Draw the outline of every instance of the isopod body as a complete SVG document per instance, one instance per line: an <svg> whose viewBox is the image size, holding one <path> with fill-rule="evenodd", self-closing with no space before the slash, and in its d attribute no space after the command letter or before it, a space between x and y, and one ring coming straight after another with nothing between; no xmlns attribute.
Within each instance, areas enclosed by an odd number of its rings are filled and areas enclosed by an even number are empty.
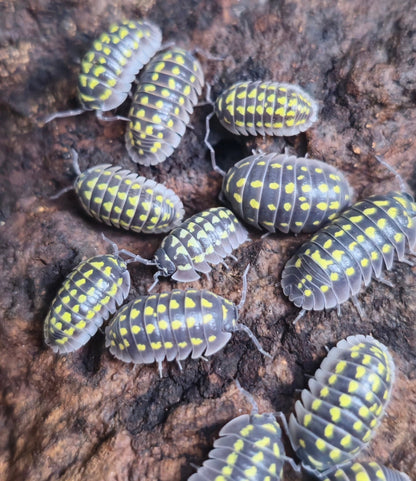
<svg viewBox="0 0 416 481"><path fill-rule="evenodd" d="M325 477L323 481L358 481L362 480L369 481L410 481L410 478L405 473L390 469L373 461L368 462L352 462L339 467L330 474Z"/></svg>
<svg viewBox="0 0 416 481"><path fill-rule="evenodd" d="M220 438L214 442L214 448L209 454L210 459L206 460L196 473L191 476L187 481L244 481L248 480L257 481L263 480L278 481L282 478L283 466L286 458L283 444L281 438L281 429L272 413L264 414L246 414L233 419L222 428L219 434Z"/></svg>
<svg viewBox="0 0 416 481"><path fill-rule="evenodd" d="M117 166L112 166L108 163L90 168L79 174L75 182L74 187L82 205L86 212L97 220L106 224L136 232L147 233L165 233L181 223L184 213L183 205L179 198L174 192L163 185Z"/></svg>
<svg viewBox="0 0 416 481"><path fill-rule="evenodd" d="M81 64L81 72L79 76L78 87L80 101L85 110L107 111L115 108L123 103L131 89L131 85L140 70L154 55L161 45L162 37L160 29L150 21L126 20L119 23L115 23L110 26L107 32L102 33L93 43L91 50L83 57Z"/></svg>
<svg viewBox="0 0 416 481"><path fill-rule="evenodd" d="M203 86L204 78L200 63L188 52L182 49L174 47L155 56L146 66L140 76L138 86L133 98L129 114L129 121L126 132L126 147L132 160L137 163L144 165L154 165L163 161L171 155L180 142Z"/></svg>
<svg viewBox="0 0 416 481"><path fill-rule="evenodd" d="M285 266L282 275L282 285L283 291L295 305L302 308L302 312L309 310L319 310L333 308L350 299L354 299L361 289L363 282L366 287L373 277L381 279L383 264L390 271L396 253L399 261L405 261L406 242L412 253L416 240L416 205L412 197L406 193L392 192L384 195L374 195L353 205L319 231L295 253Z"/></svg>
<svg viewBox="0 0 416 481"><path fill-rule="evenodd" d="M330 351L313 377L309 380L308 387L301 392L301 399L295 403L295 414L291 414L289 421L289 433L293 448L305 467L319 474L331 468L352 460L369 442L383 417L390 397L395 371L393 359L385 346L370 336L356 335L341 341Z"/></svg>
<svg viewBox="0 0 416 481"><path fill-rule="evenodd" d="M237 323L238 317L238 307L230 301L207 290L201 290L189 289L184 291L175 289L170 292L138 297L120 309L106 328L106 344L113 355L124 362L143 363L158 363L160 375L162 371L162 361L183 360L191 355L193 359L214 354L224 347L230 339L232 332L242 330L248 334L261 352L266 355L259 343L247 326Z"/></svg>
<svg viewBox="0 0 416 481"><path fill-rule="evenodd" d="M199 279L198 271L207 274L212 270L209 263L215 265L223 261L224 257L231 255L232 250L238 247L248 239L248 233L235 216L228 208L218 207L206 210L191 217L175 228L164 238L160 247L155 253L154 261L158 269L156 276L172 276L172 279L182 282L189 282Z"/></svg>
<svg viewBox="0 0 416 481"><path fill-rule="evenodd" d="M223 179L222 196L233 212L247 223L258 229L262 229L272 232L280 231L286 233L313 232L333 218L351 203L352 191L345 177L338 169L323 162L309 158L299 158L290 155L271 153L267 154L261 153L243 159L230 168Z"/></svg>
<svg viewBox="0 0 416 481"><path fill-rule="evenodd" d="M54 352L67 353L74 351L84 345L108 317L115 312L117 307L126 299L130 289L130 277L125 261L116 255L107 254L93 257L79 264L67 277L52 303L44 323L44 335L46 344L52 348Z"/></svg>
<svg viewBox="0 0 416 481"><path fill-rule="evenodd" d="M291 136L307 130L317 119L318 105L303 89L296 85L266 81L257 81L255 82L239 82L229 87L217 97L215 104L215 112L221 124L228 130L234 134L241 135L252 135Z"/></svg>

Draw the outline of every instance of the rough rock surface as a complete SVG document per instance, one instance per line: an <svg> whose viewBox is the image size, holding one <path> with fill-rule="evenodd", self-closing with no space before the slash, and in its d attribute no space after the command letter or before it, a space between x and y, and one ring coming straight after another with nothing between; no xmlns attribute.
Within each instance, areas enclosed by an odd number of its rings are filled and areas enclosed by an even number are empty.
<svg viewBox="0 0 416 481"><path fill-rule="evenodd" d="M261 240L261 234L250 230L251 241L237 251L238 262L229 261L230 269L216 266L210 279L197 283L237 302L241 292L241 274L250 262L248 300L241 314L242 321L253 330L274 360L264 359L242 333L236 334L224 350L208 360L186 360L181 373L175 363L165 364L162 380L155 365L132 367L113 358L105 348L102 332L75 354L56 356L43 343L43 322L49 306L65 276L83 259L110 250L99 234L103 232L121 246L150 258L162 237L133 235L108 228L87 218L71 192L52 202L48 197L73 181L69 148L79 151L81 168L108 161L136 170L127 156L123 142L124 123L100 123L92 113L56 120L43 127L35 120L40 115L77 106L76 83L79 61L94 37L116 19L148 16L161 26L166 41L172 40L189 49L199 47L211 54L225 56L222 62L201 59L214 96L238 79L269 79L298 83L321 102L320 120L305 134L287 139L237 138L227 133L213 120L211 137L223 169L255 147L279 151L286 146L300 156L306 153L345 170L358 197L399 187L396 180L375 159L375 153L384 157L415 190L416 122L416 11L413 0L368 2L360 0L269 0L63 1L14 1L0 4L0 258L2 273L0 280L0 479L7 481L50 480L184 481L204 460L223 423L252 408L232 383L236 379L257 398L261 411L281 410L288 414L308 379L325 355L325 348L350 334L370 333L389 346L397 365L397 380L388 413L366 455L407 473L416 480L415 448L416 442L416 269L398 262L387 276L395 288L374 282L359 297L369 318L361 320L350 303L343 305L340 319L335 311L311 313L293 326L297 310L285 299L278 284L284 262L307 236L273 235ZM139 168L140 173L166 184L181 194L188 214L216 205L222 178L212 171L202 140L207 106L196 109L189 129L174 156L154 168ZM129 298L147 291L153 271L150 267L132 266L133 288ZM164 280L159 289L171 289L173 284ZM286 480L296 478L288 469Z"/></svg>

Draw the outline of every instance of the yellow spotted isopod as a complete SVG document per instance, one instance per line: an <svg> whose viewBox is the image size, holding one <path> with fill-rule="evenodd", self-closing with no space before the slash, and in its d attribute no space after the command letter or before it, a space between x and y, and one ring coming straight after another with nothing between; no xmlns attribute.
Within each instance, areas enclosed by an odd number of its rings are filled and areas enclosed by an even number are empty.
<svg viewBox="0 0 416 481"><path fill-rule="evenodd" d="M395 372L394 361L386 346L370 336L356 335L342 340L330 351L313 377L309 380L308 387L301 392L301 399L295 403L295 413L291 413L287 430L293 448L305 469L322 479L327 472L352 460L368 445L379 425L384 414L391 395Z"/></svg>
<svg viewBox="0 0 416 481"><path fill-rule="evenodd" d="M129 121L125 135L126 147L131 159L135 162L142 165L154 165L162 162L171 155L180 142L201 91L204 84L204 77L200 63L189 52L177 47L173 47L155 56L146 66L140 76L137 89L134 95L129 114Z"/></svg>
<svg viewBox="0 0 416 481"><path fill-rule="evenodd" d="M129 252L123 250L116 253L96 256L82 262L68 275L53 301L44 322L44 336L46 344L55 352L61 354L73 352L86 344L106 319L116 311L117 306L122 304L130 291L130 277L127 267L127 263L117 254Z"/></svg>
<svg viewBox="0 0 416 481"><path fill-rule="evenodd" d="M379 281L389 282L382 277L382 268L391 269L396 255L399 261L412 263L405 258L407 247L410 252L414 252L416 241L416 204L412 196L405 192L391 192L386 194L371 196L354 204L317 232L310 240L303 244L286 264L283 270L281 283L284 294L301 310L297 319L304 315L307 310L320 310L334 308L351 299L362 317L364 313L356 297L363 285L368 286L374 276Z"/></svg>
<svg viewBox="0 0 416 481"><path fill-rule="evenodd" d="M81 70L78 80L78 94L81 105L80 109L54 113L44 118L42 122L46 123L56 118L77 115L89 110L94 110L99 118L110 119L102 116L102 113L116 108L124 102L128 95L136 75L142 68L155 54L161 45L162 35L159 27L147 20L126 20L113 24L93 42L91 49L86 53L81 62Z"/></svg>
<svg viewBox="0 0 416 481"><path fill-rule="evenodd" d="M221 197L236 215L255 228L273 233L277 231L285 233L314 232L334 218L343 210L351 204L352 190L346 178L338 169L321 161L309 158L299 158L292 155L272 153L258 153L241 160L228 170L223 179Z"/></svg>
<svg viewBox="0 0 416 481"><path fill-rule="evenodd" d="M318 104L303 89L296 85L269 81L256 81L254 82L239 82L231 86L221 93L216 100L214 110L221 124L232 133L239 135L253 135L292 136L305 131L317 120Z"/></svg>
<svg viewBox="0 0 416 481"><path fill-rule="evenodd" d="M248 327L238 322L238 314L245 297L246 283L244 283L242 300L238 306L226 299L210 291L193 289L183 290L174 289L170 292L138 297L121 308L106 328L106 345L114 356L122 361L143 364L158 363L160 377L162 374L162 362L165 358L168 361L176 360L181 369L180 361L190 356L194 359L214 354L223 348L229 341L233 332L244 331L251 339L259 351L266 356L271 357L263 349L257 339Z"/></svg>

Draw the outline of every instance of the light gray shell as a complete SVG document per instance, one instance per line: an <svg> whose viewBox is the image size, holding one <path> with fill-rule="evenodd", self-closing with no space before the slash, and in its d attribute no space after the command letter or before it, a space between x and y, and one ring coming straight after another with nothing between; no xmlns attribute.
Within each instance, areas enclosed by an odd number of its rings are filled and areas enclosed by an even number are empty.
<svg viewBox="0 0 416 481"><path fill-rule="evenodd" d="M203 86L204 82L204 77L200 63L188 52L177 47L173 47L155 56L147 65L140 76L138 86L133 98L129 114L130 121L127 127L125 138L127 150L133 162L143 165L154 165L162 162L171 155L180 142Z"/></svg>
<svg viewBox="0 0 416 481"><path fill-rule="evenodd" d="M273 414L245 414L232 420L223 427L219 433L220 437L214 443L214 448L209 454L210 459L206 460L196 473L191 476L187 481L213 481L217 479L237 481L261 481L265 480L274 481L279 481L282 475L285 453L284 447L281 438L281 429Z"/></svg>
<svg viewBox="0 0 416 481"><path fill-rule="evenodd" d="M296 135L308 129L317 119L318 105L303 89L296 85L267 81L258 81L254 82L239 82L231 86L219 95L215 103L215 112L222 125L231 132L238 135L254 135L289 136Z"/></svg>
<svg viewBox="0 0 416 481"><path fill-rule="evenodd" d="M293 448L305 467L318 473L354 459L369 442L374 434L384 414L391 394L395 369L393 359L385 346L370 336L356 335L341 341L330 351L313 377L309 380L308 389L304 389L295 405L295 414L291 414L289 421L290 438Z"/></svg>
<svg viewBox="0 0 416 481"><path fill-rule="evenodd" d="M399 261L405 261L406 243L412 253L416 244L416 205L412 197L407 193L391 192L383 195L375 195L356 203L316 233L311 239L301 246L295 254L286 264L282 273L282 290L292 303L304 310L321 310L336 307L358 294L363 285L367 286L373 277L381 278L383 266L391 270L396 252Z"/></svg>
<svg viewBox="0 0 416 481"><path fill-rule="evenodd" d="M139 297L122 307L114 317L106 329L106 345L114 356L125 362L142 363L146 364L158 362L160 376L162 372L162 362L165 358L169 361L176 359L178 362L190 356L194 359L203 356L209 356L219 351L227 344L231 337L231 333L237 331L244 331L251 339L260 352L269 356L262 348L259 342L247 326L237 323L238 317L238 308L230 301L207 290L201 290L189 289L184 291L175 289L170 292Z"/></svg>
<svg viewBox="0 0 416 481"><path fill-rule="evenodd" d="M182 202L174 192L163 185L117 166L113 166L109 164L104 164L89 168L80 174L75 182L74 188L83 207L89 215L106 224L140 233L160 233L167 232L181 223L184 213L184 208Z"/></svg>
<svg viewBox="0 0 416 481"><path fill-rule="evenodd" d="M209 263L215 265L221 263L225 257L231 255L232 251L248 239L248 233L231 211L223 206L206 210L191 217L170 232L164 239L160 247L155 254L154 259L161 275L166 276L171 276L175 281L188 282L199 279L198 271L206 274L212 271Z"/></svg>
<svg viewBox="0 0 416 481"><path fill-rule="evenodd" d="M272 232L280 231L286 233L313 232L332 219L341 211L351 204L352 190L343 174L336 168L321 161L310 158L298 158L292 155L271 153L259 153L243 159L230 168L223 179L222 194L224 200L236 215L255 228Z"/></svg>
<svg viewBox="0 0 416 481"><path fill-rule="evenodd" d="M372 461L370 462L355 462L349 463L338 468L328 475L327 475L323 481L358 481L362 480L371 481L411 481L409 477L405 473L390 469L376 462Z"/></svg>

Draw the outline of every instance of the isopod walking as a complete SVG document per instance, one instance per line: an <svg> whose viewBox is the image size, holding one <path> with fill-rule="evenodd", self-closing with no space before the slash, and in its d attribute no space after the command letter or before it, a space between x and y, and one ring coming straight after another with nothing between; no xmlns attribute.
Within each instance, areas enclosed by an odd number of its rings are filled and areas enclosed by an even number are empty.
<svg viewBox="0 0 416 481"><path fill-rule="evenodd" d="M338 307L351 298L362 316L363 312L356 297L363 285L367 286L373 277L383 282L382 267L391 270L396 252L399 261L405 262L406 244L410 252L414 251L416 240L416 204L411 196L404 192L392 192L384 195L375 195L356 203L319 231L307 242L301 246L295 254L286 264L282 273L282 290L297 307L302 307L298 319L308 310L320 310Z"/></svg>
<svg viewBox="0 0 416 481"><path fill-rule="evenodd" d="M115 244L111 244L115 253L96 256L82 262L68 275L53 301L44 322L44 336L46 344L55 352L62 354L72 352L78 349L88 342L107 318L116 311L117 306L122 304L130 290L130 277L126 264L133 259L126 261L121 258L119 254L125 254L132 258L136 257L127 250L118 250Z"/></svg>
<svg viewBox="0 0 416 481"><path fill-rule="evenodd" d="M134 162L144 165L154 165L163 161L172 154L174 150L179 144L188 124L195 105L204 85L204 77L200 63L188 51L175 47L158 54L149 62L141 74L128 116L130 120L128 124L125 137L127 151Z"/></svg>
<svg viewBox="0 0 416 481"><path fill-rule="evenodd" d="M188 282L200 279L198 272L208 274L211 270L210 264L218 264L223 262L224 257L232 255L232 251L248 239L248 233L235 216L228 208L218 207L206 210L191 217L175 228L163 239L161 246L157 249L153 260L144 259L140 256L136 255L136 261L149 265L155 265L158 269L154 276L155 281L149 290L151 290L158 281L159 276L170 276L175 280L181 282Z"/></svg>
<svg viewBox="0 0 416 481"><path fill-rule="evenodd" d="M214 111L206 117L206 133L204 141L210 151L213 169L225 175L223 171L215 163L215 152L208 139L210 131L209 123L212 116L216 115L222 126L232 133L238 135L250 135L293 136L305 131L317 120L318 110L318 103L300 87L296 85L269 81L257 81L253 82L239 82L232 85L219 95L214 104Z"/></svg>
<svg viewBox="0 0 416 481"><path fill-rule="evenodd" d="M229 341L233 332L244 331L263 355L270 357L263 349L258 340L247 326L238 322L238 313L244 303L247 287L245 271L242 298L238 306L223 297L206 290L189 289L184 291L175 289L171 292L141 296L122 307L114 317L106 329L106 345L114 356L125 362L142 363L146 364L157 362L162 377L162 362L165 358L169 361L176 360L180 366L180 361L190 356L194 359L214 354L223 348Z"/></svg>
<svg viewBox="0 0 416 481"><path fill-rule="evenodd" d="M101 113L114 109L123 103L131 89L131 85L139 71L154 55L161 46L162 37L160 29L153 22L138 20L126 20L119 23L115 23L110 26L107 32L102 33L93 43L92 47L86 54L81 62L81 70L78 80L78 94L81 108L52 114L43 119L44 124L56 118L77 115L89 110L95 110L98 117L105 119Z"/></svg>
<svg viewBox="0 0 416 481"><path fill-rule="evenodd" d="M227 204L236 215L252 226L272 233L279 231L286 233L313 232L326 223L351 204L352 190L343 174L338 169L321 161L310 158L299 158L292 155L272 153L259 153L243 159L230 168L224 176L221 195Z"/></svg>
<svg viewBox="0 0 416 481"><path fill-rule="evenodd" d="M239 135L254 135L291 136L307 130L317 119L318 104L300 87L296 85L269 81L257 81L255 82L239 82L229 87L219 95L215 102L215 112L221 124L232 133Z"/></svg>
<svg viewBox="0 0 416 481"><path fill-rule="evenodd" d="M167 232L181 223L184 213L184 207L178 196L170 189L161 184L134 173L126 169L108 164L104 164L93 167L81 172L78 163L78 154L72 149L73 161L73 168L77 175L74 185L66 188L51 198L56 198L64 192L74 189L84 210L93 218L108 225L139 233L160 233Z"/></svg>

